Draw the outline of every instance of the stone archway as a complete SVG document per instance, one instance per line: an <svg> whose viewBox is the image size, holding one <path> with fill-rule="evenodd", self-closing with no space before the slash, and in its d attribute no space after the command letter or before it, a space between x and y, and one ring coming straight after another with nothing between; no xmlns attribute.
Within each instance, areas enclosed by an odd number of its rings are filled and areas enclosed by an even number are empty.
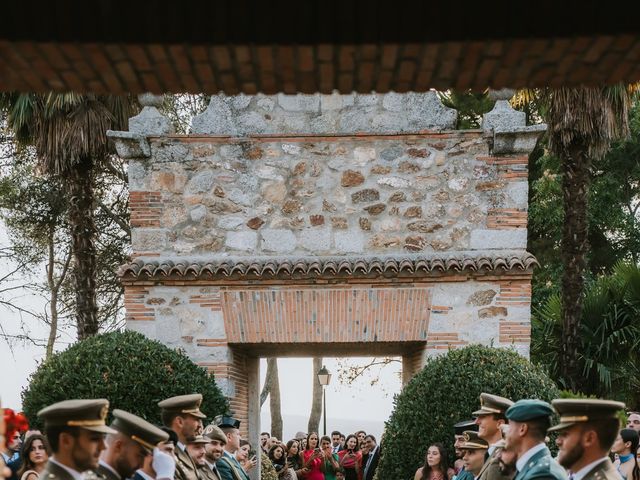
<svg viewBox="0 0 640 480"><path fill-rule="evenodd" d="M424 363L426 357L472 342L513 348L528 356L532 257L526 250L528 155L544 127L525 127L523 113L513 111L503 99L485 119L483 130L451 131L457 115L440 103L435 93L428 94L265 96L213 97L208 110L193 120L193 135L176 136L151 101L130 123L130 132L110 132L121 156L129 159L130 194L133 258L120 272L125 288L126 326L172 346L184 348L193 360L212 371L251 440L259 438L258 361L259 356L388 354L403 357L403 378L406 382Z"/></svg>

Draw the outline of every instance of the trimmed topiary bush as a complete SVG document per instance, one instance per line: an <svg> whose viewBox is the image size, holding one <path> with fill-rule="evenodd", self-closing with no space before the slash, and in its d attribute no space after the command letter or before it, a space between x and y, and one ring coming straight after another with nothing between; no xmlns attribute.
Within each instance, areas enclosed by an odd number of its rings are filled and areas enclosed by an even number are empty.
<svg viewBox="0 0 640 480"><path fill-rule="evenodd" d="M526 398L538 398L548 401L559 396L559 390L543 371L513 351L476 345L449 351L446 355L429 360L423 370L417 374L413 378L396 397L394 411L385 426L383 453L377 473L378 479L412 479L416 470L423 464L425 453L429 445L440 441L446 447L452 461L453 447L453 426L456 422L472 418L471 413L479 408L479 394L485 392L499 395L515 400Z"/></svg>
<svg viewBox="0 0 640 480"><path fill-rule="evenodd" d="M215 383L213 375L194 363L183 353L169 348L136 332L124 331L97 335L79 342L42 363L31 377L29 385L22 393L23 409L34 428L40 427L36 414L43 407L62 400L77 398L107 398L110 402L110 409L119 408L138 415L155 424L160 424L160 413L157 403L170 396L200 392L203 396L202 411L210 418L228 411L228 402Z"/></svg>

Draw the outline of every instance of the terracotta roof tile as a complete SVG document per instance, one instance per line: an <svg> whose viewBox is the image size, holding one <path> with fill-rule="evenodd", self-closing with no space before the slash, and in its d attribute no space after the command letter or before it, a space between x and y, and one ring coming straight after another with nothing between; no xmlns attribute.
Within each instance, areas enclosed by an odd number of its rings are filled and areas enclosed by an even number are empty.
<svg viewBox="0 0 640 480"><path fill-rule="evenodd" d="M484 272L517 270L528 271L539 264L533 255L527 252L520 252L493 254L472 252L455 255L441 255L394 257L363 257L351 258L329 257L311 257L296 259L267 258L239 259L228 258L212 260L152 260L138 259L121 267L119 271L120 277L125 280L175 278L244 279L298 279L340 277L361 277L368 278L380 276L390 277L397 276L429 276L440 273L453 272Z"/></svg>

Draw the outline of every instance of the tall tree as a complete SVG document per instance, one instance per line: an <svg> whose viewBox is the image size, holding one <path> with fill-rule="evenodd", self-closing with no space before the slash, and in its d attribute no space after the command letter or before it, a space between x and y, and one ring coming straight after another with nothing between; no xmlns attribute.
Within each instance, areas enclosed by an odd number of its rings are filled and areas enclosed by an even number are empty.
<svg viewBox="0 0 640 480"><path fill-rule="evenodd" d="M260 406L262 406L268 397L270 402L271 426L271 434L279 439L283 439L283 423L281 409L281 402L279 382L279 377L277 361L277 357L271 357L267 359L267 369L265 381L260 397Z"/></svg>
<svg viewBox="0 0 640 480"><path fill-rule="evenodd" d="M569 387L576 390L580 382L579 335L583 304L584 279L588 246L588 227L587 210L590 176L592 160L602 158L610 148L611 142L628 134L628 113L630 98L627 89L623 86L600 88L587 87L571 88L562 88L545 92L547 110L545 115L548 127L549 150L560 158L561 164L564 217L561 245L563 263L562 286L562 309L563 327L562 336L563 352L560 371L563 377L570 382Z"/></svg>
<svg viewBox="0 0 640 480"><path fill-rule="evenodd" d="M319 425L322 413L322 386L319 381L317 373L319 372L322 367L322 357L314 357L312 364L313 383L312 396L312 402L310 415L308 423L308 432L318 432L319 428Z"/></svg>
<svg viewBox="0 0 640 480"><path fill-rule="evenodd" d="M124 130L133 111L132 102L126 97L49 93L44 95L32 94L1 94L0 107L7 112L7 123L15 133L16 140L23 145L34 145L41 171L61 180L65 193L69 199L68 218L71 233L73 257L72 270L74 281L77 333L80 340L98 332L99 326L96 293L96 260L94 211L96 204L94 189L96 167L105 162L111 152L106 134L107 130Z"/></svg>

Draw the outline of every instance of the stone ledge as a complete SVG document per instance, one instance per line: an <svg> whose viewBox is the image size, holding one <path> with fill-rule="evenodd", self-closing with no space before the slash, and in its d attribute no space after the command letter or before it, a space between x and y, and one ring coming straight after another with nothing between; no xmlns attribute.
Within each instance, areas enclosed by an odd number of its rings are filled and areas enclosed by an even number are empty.
<svg viewBox="0 0 640 480"><path fill-rule="evenodd" d="M205 278L214 279L253 278L257 279L280 278L300 279L325 277L364 277L395 276L402 274L419 276L449 272L477 271L500 272L514 270L529 271L539 264L534 256L525 251L495 253L483 252L456 252L450 255L408 255L401 257L329 257L271 258L237 259L227 258L212 260L183 259L179 260L147 260L139 259L120 267L119 274L123 280L137 279L142 280L175 277L191 279Z"/></svg>

